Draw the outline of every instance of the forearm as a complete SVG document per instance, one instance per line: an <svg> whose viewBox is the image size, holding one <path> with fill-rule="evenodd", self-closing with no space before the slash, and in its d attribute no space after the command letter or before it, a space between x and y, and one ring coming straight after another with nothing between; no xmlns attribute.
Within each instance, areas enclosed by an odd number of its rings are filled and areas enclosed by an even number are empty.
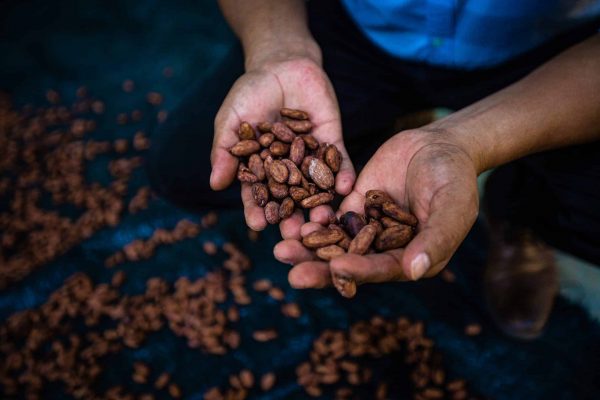
<svg viewBox="0 0 600 400"><path fill-rule="evenodd" d="M600 34L595 36L569 49L540 67L526 77L512 85L472 105L430 125L432 129L449 132L450 137L468 152L475 163L478 173L531 153L600 139Z"/></svg>
<svg viewBox="0 0 600 400"><path fill-rule="evenodd" d="M296 56L303 57L309 57L320 64L321 60L320 50L309 31L304 0L219 0L220 6L225 17L236 34L241 39L246 61L246 69L252 69L264 63L266 59L279 57L284 58Z"/></svg>

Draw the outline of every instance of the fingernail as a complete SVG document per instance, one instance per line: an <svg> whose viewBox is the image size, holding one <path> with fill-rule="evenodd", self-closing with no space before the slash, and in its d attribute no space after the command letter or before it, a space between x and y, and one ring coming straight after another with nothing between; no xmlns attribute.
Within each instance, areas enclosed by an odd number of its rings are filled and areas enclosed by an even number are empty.
<svg viewBox="0 0 600 400"><path fill-rule="evenodd" d="M425 253L420 253L415 257L411 263L410 267L411 273L411 280L417 280L423 276L430 267L430 261L429 256Z"/></svg>

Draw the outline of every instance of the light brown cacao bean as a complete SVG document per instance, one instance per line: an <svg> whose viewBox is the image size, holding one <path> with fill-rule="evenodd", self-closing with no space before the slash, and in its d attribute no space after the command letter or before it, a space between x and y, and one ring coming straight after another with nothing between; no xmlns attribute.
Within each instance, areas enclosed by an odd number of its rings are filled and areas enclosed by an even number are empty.
<svg viewBox="0 0 600 400"><path fill-rule="evenodd" d="M388 228L393 226L400 225L401 223L394 219L390 217L386 216L382 216L379 220L385 228Z"/></svg>
<svg viewBox="0 0 600 400"><path fill-rule="evenodd" d="M355 296L356 292L356 283L353 278L339 275L333 273L332 280L334 286L343 297L347 298L351 298Z"/></svg>
<svg viewBox="0 0 600 400"><path fill-rule="evenodd" d="M306 134L300 136L304 141L307 147L312 150L316 150L318 148L319 144L317 140L310 134Z"/></svg>
<svg viewBox="0 0 600 400"><path fill-rule="evenodd" d="M331 245L319 248L316 251L316 255L321 259L327 261L329 261L334 258L342 255L345 254L345 250L341 247L337 245L333 244L335 245Z"/></svg>
<svg viewBox="0 0 600 400"><path fill-rule="evenodd" d="M238 132L238 135L241 140L245 140L254 139L256 138L256 134L252 126L252 125L245 121L243 121L240 125Z"/></svg>
<svg viewBox="0 0 600 400"><path fill-rule="evenodd" d="M413 234L413 230L410 226L406 225L398 225L385 229L379 234L377 236L375 242L375 248L379 251L383 251L400 248L405 246L412 238Z"/></svg>
<svg viewBox="0 0 600 400"><path fill-rule="evenodd" d="M348 249L348 253L357 254L361 255L366 254L369 248L373 242L377 233L376 227L370 224L364 226L352 240Z"/></svg>
<svg viewBox="0 0 600 400"><path fill-rule="evenodd" d="M269 179L268 183L268 187L271 194L274 198L278 199L282 199L288 196L288 186L285 184L279 183L273 180L274 179Z"/></svg>
<svg viewBox="0 0 600 400"><path fill-rule="evenodd" d="M329 229L338 230L342 233L343 237L343 239L338 242L337 245L341 247L345 250L347 251L349 247L352 240L352 239L348 234L341 226L334 224L330 224L328 227Z"/></svg>
<svg viewBox="0 0 600 400"><path fill-rule="evenodd" d="M235 156L240 157L245 157L257 152L260 150L260 144L255 140L242 140L237 143L230 149L230 153Z"/></svg>
<svg viewBox="0 0 600 400"><path fill-rule="evenodd" d="M329 228L325 228L317 231L312 232L302 238L302 242L305 247L309 248L314 249L334 244L343 239L343 234L337 230L327 229Z"/></svg>
<svg viewBox="0 0 600 400"><path fill-rule="evenodd" d="M273 142L275 138L275 136L271 133L263 133L258 137L258 141L260 145L266 148L268 148Z"/></svg>
<svg viewBox="0 0 600 400"><path fill-rule="evenodd" d="M324 155L324 159L326 163L334 173L337 173L340 169L342 158L341 154L335 145L328 145L325 150Z"/></svg>
<svg viewBox="0 0 600 400"><path fill-rule="evenodd" d="M365 195L365 207L374 207L376 208L382 206L384 202L393 202L393 200L386 192L379 190L368 190Z"/></svg>
<svg viewBox="0 0 600 400"><path fill-rule="evenodd" d="M303 208L308 209L316 207L320 205L326 204L332 201L334 197L334 195L330 193L326 192L321 192L323 193L318 193L310 196L300 201L300 206Z"/></svg>
<svg viewBox="0 0 600 400"><path fill-rule="evenodd" d="M261 123L257 124L257 129L262 133L266 133L271 131L272 125L270 122L259 122Z"/></svg>
<svg viewBox="0 0 600 400"><path fill-rule="evenodd" d="M291 197L288 197L284 198L279 208L279 216L281 219L285 219L292 215L294 211L294 206L295 206L294 202Z"/></svg>
<svg viewBox="0 0 600 400"><path fill-rule="evenodd" d="M309 132L312 128L312 123L308 120L285 120L284 122L290 129L296 133L305 133Z"/></svg>
<svg viewBox="0 0 600 400"><path fill-rule="evenodd" d="M263 149L259 154L261 159L265 160L268 156L272 156L272 154L269 149Z"/></svg>
<svg viewBox="0 0 600 400"><path fill-rule="evenodd" d="M280 160L274 160L269 167L269 174L275 181L279 183L286 183L289 175L289 171L285 164Z"/></svg>
<svg viewBox="0 0 600 400"><path fill-rule="evenodd" d="M298 120L305 120L309 119L308 113L304 111L295 109L285 108L281 108L280 111L281 116Z"/></svg>
<svg viewBox="0 0 600 400"><path fill-rule="evenodd" d="M309 170L309 175L312 180L316 185L322 189L328 189L332 187L335 183L335 179L333 173L326 163L321 160L317 158L313 158L310 162L308 170Z"/></svg>
<svg viewBox="0 0 600 400"><path fill-rule="evenodd" d="M239 163L237 175L237 179L241 182L252 183L258 182L258 177L243 163Z"/></svg>
<svg viewBox="0 0 600 400"><path fill-rule="evenodd" d="M257 205L261 207L264 207L267 203L269 199L269 191L266 185L262 183L255 183L252 187L252 191L253 197Z"/></svg>
<svg viewBox="0 0 600 400"><path fill-rule="evenodd" d="M289 159L297 165L301 165L305 155L305 142L301 138L297 137L292 142L289 153Z"/></svg>
<svg viewBox="0 0 600 400"><path fill-rule="evenodd" d="M288 171L288 178L287 183L290 185L295 186L301 184L302 180L302 174L300 170L298 168L295 163L288 159L282 159L281 162L287 167Z"/></svg>
<svg viewBox="0 0 600 400"><path fill-rule="evenodd" d="M287 143L291 143L296 136L296 135L288 126L281 122L275 122L272 126L271 132L275 135L276 138L282 142Z"/></svg>
<svg viewBox="0 0 600 400"><path fill-rule="evenodd" d="M269 201L265 206L264 210L266 219L269 224L276 224L280 222L279 209L279 205L278 203L274 201Z"/></svg>
<svg viewBox="0 0 600 400"><path fill-rule="evenodd" d="M299 202L310 195L308 191L305 189L301 187L297 186L291 186L289 189L289 194L292 199L297 202Z"/></svg>
<svg viewBox="0 0 600 400"><path fill-rule="evenodd" d="M248 164L249 168L252 172L258 179L260 181L264 180L265 178L264 162L258 154L252 154L249 159Z"/></svg>
<svg viewBox="0 0 600 400"><path fill-rule="evenodd" d="M270 145L269 149L274 156L283 156L287 154L289 150L290 146L290 145L279 141L275 141Z"/></svg>
<svg viewBox="0 0 600 400"><path fill-rule="evenodd" d="M418 222L417 218L412 214L408 212L403 210L400 206L391 201L382 203L382 212L388 216L402 223L407 225L416 226Z"/></svg>

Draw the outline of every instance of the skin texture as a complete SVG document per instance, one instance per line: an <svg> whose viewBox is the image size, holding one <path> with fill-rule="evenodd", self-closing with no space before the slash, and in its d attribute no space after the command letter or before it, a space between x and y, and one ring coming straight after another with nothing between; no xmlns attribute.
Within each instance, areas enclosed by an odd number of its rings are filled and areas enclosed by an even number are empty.
<svg viewBox="0 0 600 400"><path fill-rule="evenodd" d="M320 141L334 143L343 154L344 161L335 186L338 193L346 195L339 212L353 211L362 212L365 191L375 188L388 192L398 204L409 208L419 219L417 235L406 248L366 256L346 255L327 262L317 261L314 253L304 248L299 240L304 235L329 224L334 212L326 205L310 210L310 222L305 222L299 210L279 225L284 240L276 245L274 253L279 260L294 265L289 274L290 285L297 288L319 288L331 285L331 274L350 277L358 283L416 279L433 276L443 269L476 220L478 210L477 175L486 170L534 152L600 139L600 34L569 49L540 67L522 80L468 107L418 130L399 132L380 147L362 171L353 189L354 173L343 144L337 102L329 81L320 66L320 51L308 32L303 2L299 0L276 1L260 0L249 1L221 0L220 4L228 20L242 41L246 56L246 74L237 81L216 117L211 185L216 190L225 188L234 178L238 162L226 152L237 140L235 133L241 120L258 121L273 119L281 106L307 110L315 126L314 135ZM262 210L253 206L249 186L245 185L242 191L248 225L255 230L265 226Z"/></svg>

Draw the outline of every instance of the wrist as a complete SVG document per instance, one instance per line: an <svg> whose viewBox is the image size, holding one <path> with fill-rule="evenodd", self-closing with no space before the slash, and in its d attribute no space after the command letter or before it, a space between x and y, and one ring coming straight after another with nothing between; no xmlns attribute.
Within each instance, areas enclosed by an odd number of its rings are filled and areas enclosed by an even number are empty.
<svg viewBox="0 0 600 400"><path fill-rule="evenodd" d="M245 58L245 68L247 72L266 68L271 64L289 61L299 59L307 59L322 67L322 58L321 51L317 43L311 38L292 39L270 38L244 46Z"/></svg>

